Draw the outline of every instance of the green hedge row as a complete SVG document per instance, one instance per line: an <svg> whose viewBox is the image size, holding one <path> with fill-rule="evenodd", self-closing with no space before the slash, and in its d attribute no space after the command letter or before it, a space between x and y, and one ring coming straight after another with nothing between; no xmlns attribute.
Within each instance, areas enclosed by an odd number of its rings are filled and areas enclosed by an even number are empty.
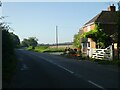
<svg viewBox="0 0 120 90"><path fill-rule="evenodd" d="M13 76L16 69L17 61L14 50L14 47L12 42L13 42L11 38L10 39L10 34L7 29L6 27L2 26L0 26L0 30L2 30L2 82L3 88L7 88L7 87L9 84L11 80L12 76Z"/></svg>

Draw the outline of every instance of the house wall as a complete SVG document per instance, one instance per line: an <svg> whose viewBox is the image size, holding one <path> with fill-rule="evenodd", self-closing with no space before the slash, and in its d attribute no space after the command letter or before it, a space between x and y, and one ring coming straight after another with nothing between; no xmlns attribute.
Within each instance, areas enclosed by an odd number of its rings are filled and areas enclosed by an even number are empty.
<svg viewBox="0 0 120 90"><path fill-rule="evenodd" d="M106 32L106 33L111 35L112 34L116 32L117 32L117 25L115 24L101 24L102 29L103 27L104 32ZM83 28L84 33L89 31L88 28L89 26L90 30L94 30L95 26L95 24L90 24L92 25L89 25ZM89 38L88 40L90 43L90 48L96 48L96 44L93 40Z"/></svg>
<svg viewBox="0 0 120 90"><path fill-rule="evenodd" d="M83 27L83 32L87 32L94 29L95 25L96 24L93 24ZM89 29L90 29L90 30L89 31Z"/></svg>
<svg viewBox="0 0 120 90"><path fill-rule="evenodd" d="M96 48L96 43L90 38L89 37L90 41L90 47L92 48ZM90 25L90 29L93 30L94 30L95 26L95 24L91 24L93 25Z"/></svg>
<svg viewBox="0 0 120 90"><path fill-rule="evenodd" d="M117 43L114 43L114 55L117 56L118 52L117 47Z"/></svg>
<svg viewBox="0 0 120 90"><path fill-rule="evenodd" d="M106 32L106 33L111 35L112 34L116 32L117 32L117 25L115 24L101 24L102 29L103 27L104 32ZM88 38L88 42L90 42L90 47L86 47L88 48L84 47L83 49L83 53L87 55L88 53L88 49L92 48L95 49L96 47L96 43L90 38ZM90 26L87 26L83 28L84 33L90 31L87 29L94 30L95 26L95 24L91 24ZM117 48L115 43L114 48L114 53L116 57L117 55Z"/></svg>
<svg viewBox="0 0 120 90"><path fill-rule="evenodd" d="M87 32L87 27L83 27L83 32Z"/></svg>
<svg viewBox="0 0 120 90"><path fill-rule="evenodd" d="M95 24L92 24L90 27L91 30L93 30L95 26Z"/></svg>
<svg viewBox="0 0 120 90"><path fill-rule="evenodd" d="M90 52L89 50L92 48L96 48L96 43L90 38L88 38L87 43L82 44L83 46L82 45L82 50L83 56L88 56ZM83 33L87 32L91 30L94 30L95 24L93 24L83 27ZM88 44L86 46L83 44ZM89 45L90 43L90 47Z"/></svg>
<svg viewBox="0 0 120 90"><path fill-rule="evenodd" d="M90 48L96 48L96 43L90 38L88 38L88 42L90 42Z"/></svg>
<svg viewBox="0 0 120 90"><path fill-rule="evenodd" d="M90 31L87 29L94 30L95 24L93 24L83 27L83 31L84 33ZM96 48L96 43L90 38L88 38L88 42L90 42L90 48Z"/></svg>

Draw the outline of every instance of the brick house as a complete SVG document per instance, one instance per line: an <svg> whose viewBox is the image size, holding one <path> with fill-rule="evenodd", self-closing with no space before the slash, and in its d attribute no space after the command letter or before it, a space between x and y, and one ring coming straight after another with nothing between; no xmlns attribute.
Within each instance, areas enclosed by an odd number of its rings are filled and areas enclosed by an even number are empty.
<svg viewBox="0 0 120 90"><path fill-rule="evenodd" d="M82 33L89 32L87 31L94 30L95 24L100 24L102 28L104 31L105 32L108 34L112 35L113 34L116 32L117 32L117 25L118 15L118 11L116 11L116 7L114 5L114 4L111 6L109 6L107 11L102 11L102 12L98 14L93 18L85 24L84 25L82 28ZM89 52L90 48L97 48L97 46L95 42L90 38L84 38L82 41L81 46L82 44L82 53L86 55L89 55ZM80 32L81 34L81 29Z"/></svg>

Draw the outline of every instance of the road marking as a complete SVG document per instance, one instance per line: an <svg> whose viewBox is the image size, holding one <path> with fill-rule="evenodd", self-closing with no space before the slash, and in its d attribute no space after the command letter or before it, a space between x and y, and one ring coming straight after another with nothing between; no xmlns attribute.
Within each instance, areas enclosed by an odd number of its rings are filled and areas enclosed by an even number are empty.
<svg viewBox="0 0 120 90"><path fill-rule="evenodd" d="M85 80L82 75L74 73L75 76L79 78L81 78Z"/></svg>
<svg viewBox="0 0 120 90"><path fill-rule="evenodd" d="M98 87L99 88L104 89L102 90L106 90L106 89L99 85L89 80L88 81L88 82Z"/></svg>
<svg viewBox="0 0 120 90"><path fill-rule="evenodd" d="M59 67L70 73L75 75L76 76L80 78L83 78L81 75L76 74L72 71L64 67L53 62L41 56L40 56L33 54L31 55L34 55L43 59ZM106 90L106 89L99 85L89 80L88 81L88 82L99 88L104 89L102 90ZM30 54L31 54L31 53L30 52ZM84 79L84 80L85 80L86 79Z"/></svg>
<svg viewBox="0 0 120 90"><path fill-rule="evenodd" d="M54 64L61 68L67 71L72 74L74 73L74 72L60 65L56 64Z"/></svg>
<svg viewBox="0 0 120 90"><path fill-rule="evenodd" d="M39 57L61 68L72 74L74 73L74 72L60 65L57 64L49 60L48 60L46 58L36 55L35 56ZM33 54L34 55L34 54Z"/></svg>

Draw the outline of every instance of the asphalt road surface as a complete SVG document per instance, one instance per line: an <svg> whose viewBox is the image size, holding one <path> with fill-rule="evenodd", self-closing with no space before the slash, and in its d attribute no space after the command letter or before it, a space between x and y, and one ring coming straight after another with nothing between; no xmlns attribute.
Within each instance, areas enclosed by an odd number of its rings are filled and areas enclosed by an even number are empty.
<svg viewBox="0 0 120 90"><path fill-rule="evenodd" d="M20 50L16 50L16 54L19 61L18 64L16 72L13 78L9 87L10 88L96 88L106 90L104 89L113 88L119 88L119 74L120 72L118 67L109 65L100 65L96 63L91 62L86 60L85 61L81 60L68 59L60 56L48 54L46 53L41 53L23 50L24 49L18 49Z"/></svg>

